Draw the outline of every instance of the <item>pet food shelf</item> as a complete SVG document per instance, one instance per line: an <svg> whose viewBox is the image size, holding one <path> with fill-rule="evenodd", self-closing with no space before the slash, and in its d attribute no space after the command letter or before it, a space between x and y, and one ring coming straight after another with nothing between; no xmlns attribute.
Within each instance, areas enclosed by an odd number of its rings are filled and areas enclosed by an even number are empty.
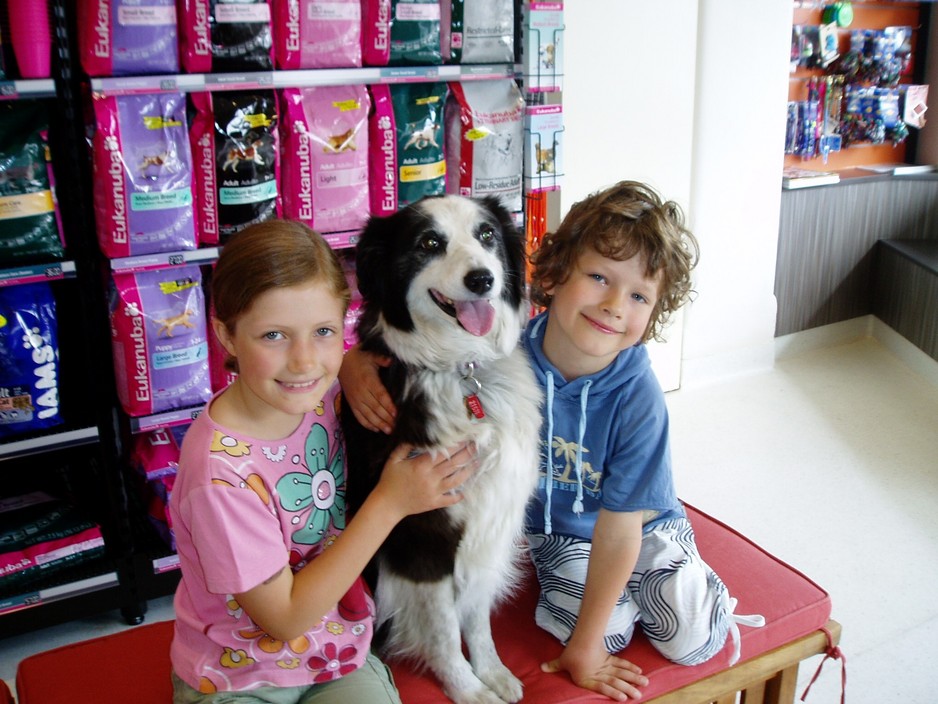
<svg viewBox="0 0 938 704"><path fill-rule="evenodd" d="M297 87L406 83L445 81L495 80L516 77L516 67L512 64L409 66L251 72L247 73L182 74L101 78L91 78L91 90L100 95L127 95L158 92L189 92L270 89Z"/></svg>
<svg viewBox="0 0 938 704"><path fill-rule="evenodd" d="M47 281L74 278L77 274L75 262L71 261L56 261L58 262L19 266L12 268L0 269L0 286L25 284L40 281Z"/></svg>
<svg viewBox="0 0 938 704"><path fill-rule="evenodd" d="M18 99L35 98L50 98L56 96L55 85L53 79L31 79L29 80L8 80L0 81L0 99L14 100Z"/></svg>

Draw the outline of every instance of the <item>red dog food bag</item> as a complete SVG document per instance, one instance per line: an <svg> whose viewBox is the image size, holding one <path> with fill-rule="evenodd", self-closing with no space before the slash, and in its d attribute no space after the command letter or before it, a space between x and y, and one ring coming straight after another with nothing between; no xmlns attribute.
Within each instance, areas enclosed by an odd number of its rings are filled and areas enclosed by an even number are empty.
<svg viewBox="0 0 938 704"><path fill-rule="evenodd" d="M496 196L509 211L520 212L522 208L523 126L525 102L517 85L512 79L501 81L479 81L463 83L452 83L446 111L446 147L448 180L447 193L475 197Z"/></svg>
<svg viewBox="0 0 938 704"><path fill-rule="evenodd" d="M280 217L281 201L278 189L280 163L278 126L279 116L274 91L223 91L216 93L191 93L190 98L195 111L190 129L192 151L195 210L202 244L224 244L230 237L251 224Z"/></svg>
<svg viewBox="0 0 938 704"><path fill-rule="evenodd" d="M273 45L271 21L271 10L268 0L178 0L179 12L178 18L180 53L183 67L189 73L231 72L244 71L264 71L273 69Z"/></svg>
<svg viewBox="0 0 938 704"><path fill-rule="evenodd" d="M362 66L362 8L360 0L331 0L327 3L320 0L272 0L273 21L278 30L274 33L274 51L277 67L285 70L351 67Z"/></svg>
<svg viewBox="0 0 938 704"><path fill-rule="evenodd" d="M281 95L282 131L282 165L281 169L284 213L285 217L299 220L326 236L333 246L349 245L349 237L362 227L369 214L368 153L368 132L367 125L370 102L368 91L364 86L346 85L283 89ZM330 233L344 233L343 237L330 237Z"/></svg>
<svg viewBox="0 0 938 704"><path fill-rule="evenodd" d="M363 64L367 66L387 66L390 56L391 14L392 0L361 0L362 24L361 44Z"/></svg>

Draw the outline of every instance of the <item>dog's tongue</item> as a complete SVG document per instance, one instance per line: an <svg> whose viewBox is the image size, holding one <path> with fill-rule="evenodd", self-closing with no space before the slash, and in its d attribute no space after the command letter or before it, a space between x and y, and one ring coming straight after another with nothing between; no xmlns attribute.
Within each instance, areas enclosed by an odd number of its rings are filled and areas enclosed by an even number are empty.
<svg viewBox="0 0 938 704"><path fill-rule="evenodd" d="M490 302L486 300L472 300L470 301L456 301L455 304L457 320L466 331L475 336L485 336L492 327L495 311Z"/></svg>

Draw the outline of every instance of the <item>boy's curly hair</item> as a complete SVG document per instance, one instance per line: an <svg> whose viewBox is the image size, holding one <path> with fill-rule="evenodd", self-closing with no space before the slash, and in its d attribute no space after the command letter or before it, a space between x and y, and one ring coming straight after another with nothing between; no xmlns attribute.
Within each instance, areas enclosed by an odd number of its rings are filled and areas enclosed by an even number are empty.
<svg viewBox="0 0 938 704"><path fill-rule="evenodd" d="M602 256L621 261L640 255L645 263L647 276L652 277L661 272L659 297L642 340L656 339L660 341L663 328L669 316L692 296L691 273L699 258L699 248L696 238L685 226L683 213L679 205L672 201L665 201L648 185L633 181L621 181L574 204L555 233L546 235L541 244L531 257L532 265L531 299L538 306L549 306L551 297L545 291L567 281L584 249L591 248Z"/></svg>

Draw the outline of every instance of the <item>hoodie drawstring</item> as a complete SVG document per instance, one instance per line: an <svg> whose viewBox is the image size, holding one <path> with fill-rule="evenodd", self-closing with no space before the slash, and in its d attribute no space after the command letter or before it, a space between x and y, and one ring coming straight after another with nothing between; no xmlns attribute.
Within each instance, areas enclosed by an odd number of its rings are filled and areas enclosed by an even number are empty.
<svg viewBox="0 0 938 704"><path fill-rule="evenodd" d="M578 515L582 514L584 509L583 500L583 472L582 459L583 443L586 427L588 394L592 381L586 379L580 394L580 413L576 454L575 467L577 479L577 489L576 498L573 504L572 511Z"/></svg>
<svg viewBox="0 0 938 704"><path fill-rule="evenodd" d="M547 420L546 427L546 470L545 485L546 497L544 511L544 522L545 534L550 535L552 532L551 513L553 475L553 456L551 444L553 433L553 416L552 409L554 393L554 381L552 372L546 371L546 416Z"/></svg>

